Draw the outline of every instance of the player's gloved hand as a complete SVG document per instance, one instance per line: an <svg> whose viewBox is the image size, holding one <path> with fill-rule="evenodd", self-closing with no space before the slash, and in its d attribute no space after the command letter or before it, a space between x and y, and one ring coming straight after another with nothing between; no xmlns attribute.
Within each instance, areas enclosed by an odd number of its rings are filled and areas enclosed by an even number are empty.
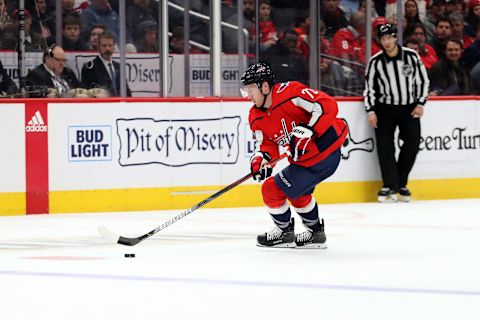
<svg viewBox="0 0 480 320"><path fill-rule="evenodd" d="M297 161L307 152L309 144L314 143L313 131L312 128L307 125L302 123L292 129L290 140L289 149L291 156L295 162Z"/></svg>
<svg viewBox="0 0 480 320"><path fill-rule="evenodd" d="M254 180L258 180L258 182L260 182L271 176L273 170L271 166L267 164L271 159L271 158L267 153L263 152L255 152L250 159L250 168L252 173L254 173L253 178Z"/></svg>

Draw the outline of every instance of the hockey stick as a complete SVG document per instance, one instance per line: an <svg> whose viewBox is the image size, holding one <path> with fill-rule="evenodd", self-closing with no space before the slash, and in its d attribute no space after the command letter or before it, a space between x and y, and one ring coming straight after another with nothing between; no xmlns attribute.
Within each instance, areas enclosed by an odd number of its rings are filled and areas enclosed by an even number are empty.
<svg viewBox="0 0 480 320"><path fill-rule="evenodd" d="M162 230L174 223L185 217L194 211L202 207L217 198L223 194L239 185L252 177L257 174L260 170L256 171L258 172L250 173L241 178L212 195L198 203L169 220L165 222L156 228L145 234L135 238L131 238L125 237L118 235L110 230L104 226L99 226L98 229L99 234L108 241L114 244L116 243L128 246L133 246L152 236ZM272 165L279 161L287 156L287 154L283 154L277 158L270 161L267 165Z"/></svg>

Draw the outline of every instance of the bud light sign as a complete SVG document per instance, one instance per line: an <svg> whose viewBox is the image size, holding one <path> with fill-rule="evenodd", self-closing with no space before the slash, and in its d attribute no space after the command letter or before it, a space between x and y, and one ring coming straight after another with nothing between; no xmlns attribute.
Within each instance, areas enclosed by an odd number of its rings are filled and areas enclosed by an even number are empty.
<svg viewBox="0 0 480 320"><path fill-rule="evenodd" d="M156 120L149 118L117 119L117 132L120 142L120 165L125 166L152 164L159 164L176 167L194 164L233 164L237 162L239 154L239 129L241 120L240 116L234 116L211 119L175 120Z"/></svg>
<svg viewBox="0 0 480 320"><path fill-rule="evenodd" d="M112 154L111 147L112 143L111 126L68 126L69 161L112 161Z"/></svg>

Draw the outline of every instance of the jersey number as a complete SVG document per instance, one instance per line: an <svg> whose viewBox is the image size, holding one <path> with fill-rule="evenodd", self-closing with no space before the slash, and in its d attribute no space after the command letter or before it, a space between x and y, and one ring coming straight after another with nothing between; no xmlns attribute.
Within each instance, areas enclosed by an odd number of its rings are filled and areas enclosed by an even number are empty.
<svg viewBox="0 0 480 320"><path fill-rule="evenodd" d="M311 99L314 99L314 95L317 95L319 92L316 90L309 88L306 88L302 89L301 93L304 94L308 95Z"/></svg>

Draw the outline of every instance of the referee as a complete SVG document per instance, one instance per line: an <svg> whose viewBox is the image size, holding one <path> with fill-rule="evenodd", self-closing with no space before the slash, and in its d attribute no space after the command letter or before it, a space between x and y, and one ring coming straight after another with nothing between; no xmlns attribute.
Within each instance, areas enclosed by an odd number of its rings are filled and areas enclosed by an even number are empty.
<svg viewBox="0 0 480 320"><path fill-rule="evenodd" d="M383 50L371 57L366 70L366 82L364 94L364 99L369 123L375 130L380 168L383 182L383 186L378 193L378 201L383 202L397 202L397 192L401 201L409 201L411 194L407 186L408 176L414 164L416 156L419 150L420 136L420 119L423 115L423 108L427 100L429 81L426 69L415 51L397 44L397 27L392 24L383 24L378 27L378 37ZM395 158L395 151L394 134L397 127L399 128L399 137L403 141L398 159Z"/></svg>

